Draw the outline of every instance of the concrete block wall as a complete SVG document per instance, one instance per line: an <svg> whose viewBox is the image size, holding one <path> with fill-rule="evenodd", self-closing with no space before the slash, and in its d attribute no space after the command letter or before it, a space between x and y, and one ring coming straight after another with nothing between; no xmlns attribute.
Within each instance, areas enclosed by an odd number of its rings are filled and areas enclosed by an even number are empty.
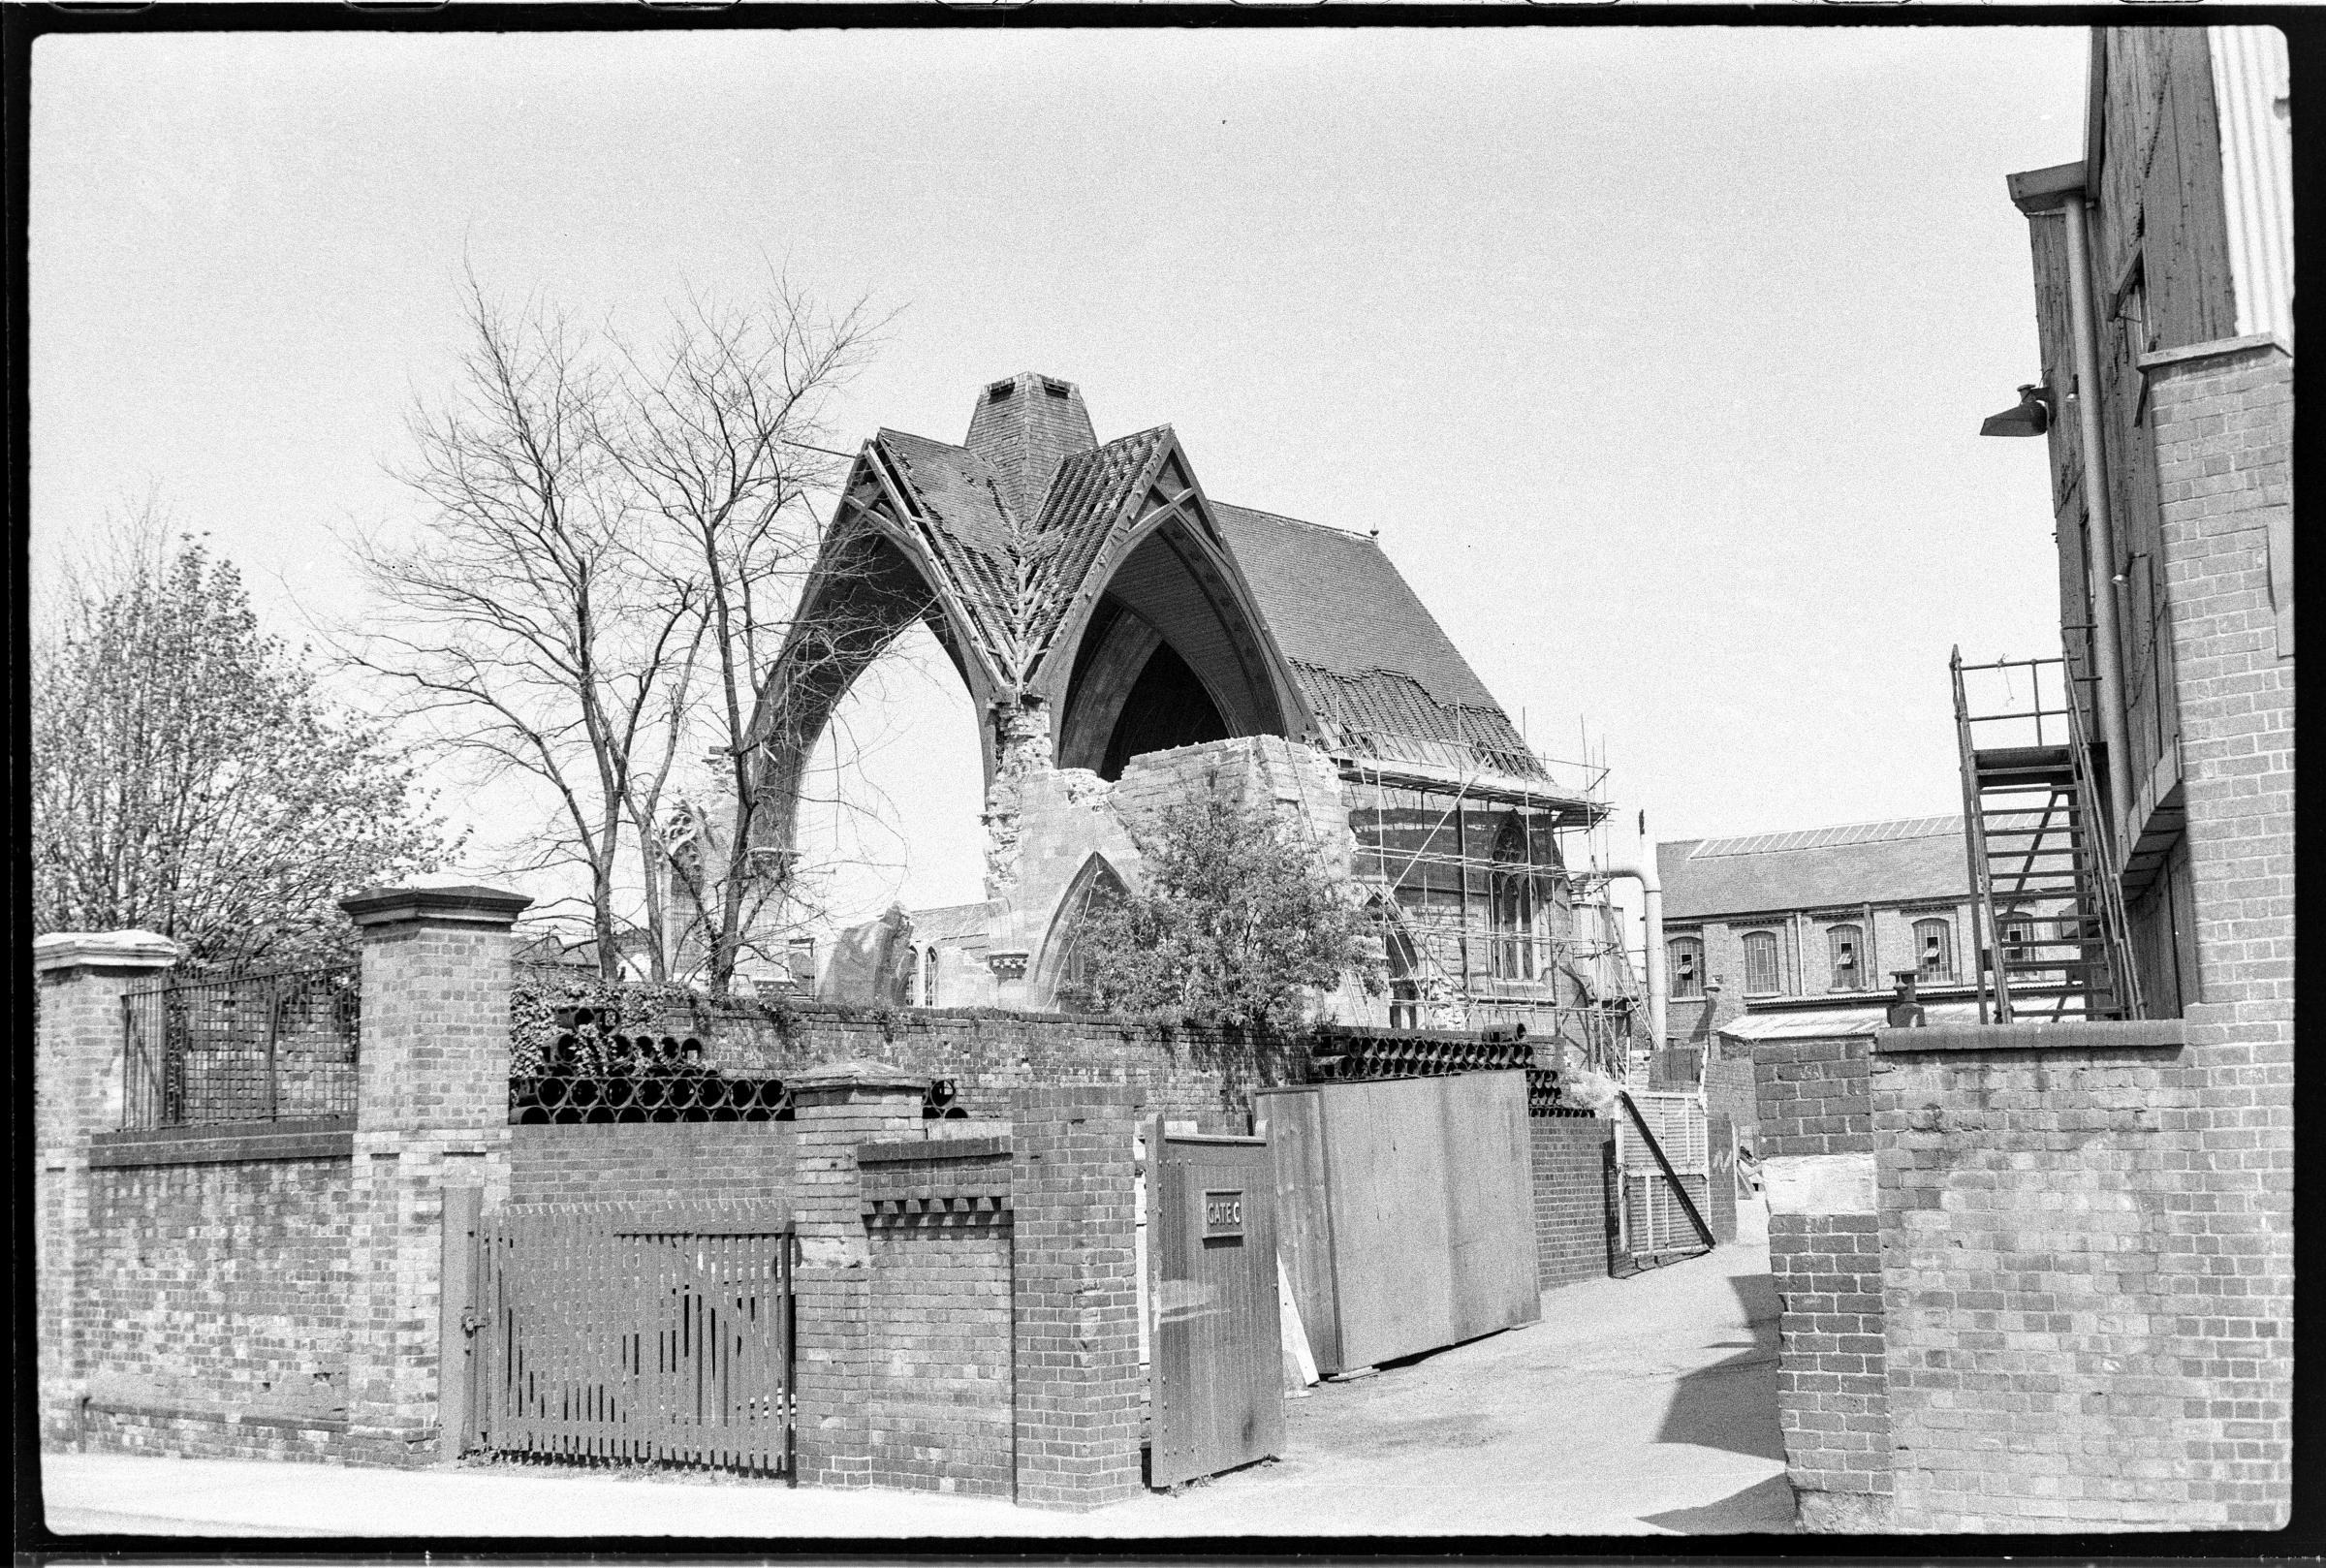
<svg viewBox="0 0 2326 1568"><path fill-rule="evenodd" d="M1597 1116L1529 1116L1538 1283L1544 1290L1609 1273L1613 1225L1609 1168L1613 1144L1613 1123Z"/></svg>
<svg viewBox="0 0 2326 1568"><path fill-rule="evenodd" d="M1892 1030L1877 1038L1872 1083L1879 1192L1879 1256L1898 1524L1935 1531L2060 1531L2229 1522L2220 1501L2196 1497L2184 1451L2186 1413L2205 1408L2214 1378L2236 1376L2235 1356L2205 1353L2185 1331L2159 1263L2184 1220L2175 1211L2202 1158L2186 1133L2194 1107L2174 1048L2087 1040L2125 1032L2100 1024L2048 1029L1951 1029L1936 1034L1946 1049L1916 1050L1933 1030ZM2025 1049L2029 1039L2047 1036L2050 1049Z"/></svg>
<svg viewBox="0 0 2326 1568"><path fill-rule="evenodd" d="M860 1145L858 1152L869 1266L866 1401L871 1483L877 1486L1010 1498L1015 1490L1011 1144L1007 1137L980 1136Z"/></svg>
<svg viewBox="0 0 2326 1568"><path fill-rule="evenodd" d="M1760 1154L1769 1206L1772 1278L1780 1300L1778 1400L1787 1462L1803 1525L1818 1530L1887 1529L1893 1491L1879 1222L1875 1208L1870 1040L1856 1037L1758 1042L1754 1050Z"/></svg>

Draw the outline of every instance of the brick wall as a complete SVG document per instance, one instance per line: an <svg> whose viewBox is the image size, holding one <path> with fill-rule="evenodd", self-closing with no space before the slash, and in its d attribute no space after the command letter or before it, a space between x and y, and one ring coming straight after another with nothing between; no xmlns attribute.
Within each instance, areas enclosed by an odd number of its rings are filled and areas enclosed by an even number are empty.
<svg viewBox="0 0 2326 1568"><path fill-rule="evenodd" d="M1893 1489L1888 1420L1880 1222L1875 1211L1870 1039L1851 1037L1756 1042L1754 1049L1759 1152L1769 1203L1772 1279L1780 1299L1778 1401L1789 1473L1803 1525L1823 1531L1887 1528Z"/></svg>
<svg viewBox="0 0 2326 1568"><path fill-rule="evenodd" d="M707 1033L715 1059L788 1078L811 1066L844 1060L877 1060L916 1074L955 1080L961 1106L973 1119L1006 1119L1013 1091L1041 1085L1108 1084L1125 1087L1145 1111L1197 1122L1204 1134L1248 1134L1251 1090L1305 1081L1305 1047L1282 1040L1264 1042L1234 1028L1104 1016L1060 1015L980 1008L884 1010L818 1003L793 1003L781 1011L674 1017L655 1032Z"/></svg>
<svg viewBox="0 0 2326 1568"><path fill-rule="evenodd" d="M690 1201L788 1204L792 1196L795 1124L782 1122L709 1122L702 1123L519 1126L511 1130L509 1202L520 1204L618 1203Z"/></svg>
<svg viewBox="0 0 2326 1568"><path fill-rule="evenodd" d="M2291 354L2267 338L2198 346L2144 360L2152 400L2165 575L2183 735L2181 746L2197 972L2193 1000L2184 1008L2189 1164L2175 1218L2157 1255L2159 1284L2192 1362L2209 1369L2205 1391L2184 1414L2191 1517L2260 1529L2283 1524L2291 1501L2294 962Z"/></svg>
<svg viewBox="0 0 2326 1568"><path fill-rule="evenodd" d="M1012 1303L1011 1147L1008 1138L979 1137L859 1146L869 1251L866 1404L872 1485L1010 1497L1015 1482Z"/></svg>
<svg viewBox="0 0 2326 1568"><path fill-rule="evenodd" d="M1584 1279L1607 1276L1610 1262L1611 1227L1609 1166L1613 1140L1613 1123L1595 1116L1529 1116L1538 1284L1544 1290Z"/></svg>
<svg viewBox="0 0 2326 1568"><path fill-rule="evenodd" d="M2184 1456L2184 1416L2206 1407L2213 1379L2237 1376L2237 1353L2194 1344L2199 1326L2182 1323L2159 1261L2188 1218L2182 1197L2196 1171L2186 1128L2195 1100L2170 1048L2104 1047L2081 1038L2109 1026L2084 1025L2052 1050L1914 1050L1922 1030L1881 1036L1873 1079L1889 1391L1900 1524L1935 1530L2046 1531L2228 1522L2220 1503L2196 1496ZM2027 1040L2036 1031L1954 1031L1942 1037Z"/></svg>
<svg viewBox="0 0 2326 1568"><path fill-rule="evenodd" d="M1704 1063L1704 1087L1708 1111L1726 1116L1743 1145L1757 1148L1758 1125L1758 1103L1753 1054L1749 1044L1715 1035L1711 1038Z"/></svg>
<svg viewBox="0 0 2326 1568"><path fill-rule="evenodd" d="M88 1396L83 1443L204 1457L335 1457L348 1382L347 1297L349 1293L350 1161L334 1159L150 1165L90 1172L90 1218L73 1292Z"/></svg>
<svg viewBox="0 0 2326 1568"><path fill-rule="evenodd" d="M1886 1401L1880 1223L1872 1213L1773 1214L1770 1230L1771 1273L1780 1298L1778 1400L1788 1468L1806 1522L1821 1529L1879 1524L1879 1501L1892 1493L1890 1440Z"/></svg>
<svg viewBox="0 0 2326 1568"><path fill-rule="evenodd" d="M1141 1490L1140 1399L1143 1387L1139 1343L1133 1107L1126 1092L1116 1088L1073 1086L1024 1089L1012 1098L1013 1162L1017 1500L1024 1505L1083 1510L1132 1497Z"/></svg>

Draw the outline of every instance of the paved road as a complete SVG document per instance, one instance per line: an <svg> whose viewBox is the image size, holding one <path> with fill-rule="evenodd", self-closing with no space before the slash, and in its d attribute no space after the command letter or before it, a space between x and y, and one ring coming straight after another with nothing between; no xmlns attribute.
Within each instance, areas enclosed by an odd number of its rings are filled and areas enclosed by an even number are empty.
<svg viewBox="0 0 2326 1568"><path fill-rule="evenodd" d="M1755 1226L1744 1243L1626 1279L1593 1280L1547 1295L1543 1321L1345 1383L1323 1384L1288 1405L1288 1457L1168 1494L1153 1494L1089 1515L1058 1516L982 1499L889 1491L836 1491L707 1478L637 1477L497 1466L395 1473L315 1465L79 1455L44 1457L48 1521L60 1534L691 1537L762 1541L822 1537L1309 1536L1728 1533L1792 1528L1774 1398L1776 1301Z"/></svg>

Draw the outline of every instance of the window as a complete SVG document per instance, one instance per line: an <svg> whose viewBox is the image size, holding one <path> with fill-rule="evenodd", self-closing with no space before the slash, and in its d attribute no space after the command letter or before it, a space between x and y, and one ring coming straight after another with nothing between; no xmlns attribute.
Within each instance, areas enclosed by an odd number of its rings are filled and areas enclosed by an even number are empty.
<svg viewBox="0 0 2326 1568"><path fill-rule="evenodd" d="M1836 990L1855 990L1865 988L1861 928L1855 925L1841 925L1829 927L1829 946L1832 973L1830 988Z"/></svg>
<svg viewBox="0 0 2326 1568"><path fill-rule="evenodd" d="M922 1005L926 1007L937 1006L939 984L939 950L932 945L925 949L922 957Z"/></svg>
<svg viewBox="0 0 2326 1568"><path fill-rule="evenodd" d="M1670 994L1673 999L1701 998L1704 994L1704 951L1701 939L1692 937L1671 939L1667 945L1670 963Z"/></svg>
<svg viewBox="0 0 2326 1568"><path fill-rule="evenodd" d="M1746 995L1768 995L1777 993L1781 988L1779 972L1777 940L1775 932L1756 931L1746 933L1744 938Z"/></svg>
<svg viewBox="0 0 2326 1568"><path fill-rule="evenodd" d="M1927 982L1951 982L1955 977L1950 922L1941 917L1915 921L1913 928L1918 963L1918 979Z"/></svg>
<svg viewBox="0 0 2326 1568"><path fill-rule="evenodd" d="M1537 977L1537 957L1534 939L1535 891L1531 868L1525 864L1527 845L1519 819L1514 815L1506 818L1493 846L1494 869L1490 876L1489 898L1490 926L1489 974L1496 980L1534 981Z"/></svg>

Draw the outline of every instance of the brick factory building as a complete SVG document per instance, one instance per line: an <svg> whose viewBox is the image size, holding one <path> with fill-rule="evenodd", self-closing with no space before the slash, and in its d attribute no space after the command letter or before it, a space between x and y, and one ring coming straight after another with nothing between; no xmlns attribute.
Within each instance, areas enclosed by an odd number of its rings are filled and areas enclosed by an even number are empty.
<svg viewBox="0 0 2326 1568"><path fill-rule="evenodd" d="M1755 1067L1780 1319L1782 1425L1803 1521L1815 1529L2055 1530L2281 1527L2292 1504L2294 1018L2291 198L2286 44L2275 28L2095 28L2084 160L2009 177L2034 249L2040 375L1986 433L2049 436L2064 657L2021 662L2036 696L1998 706L1972 690L1986 667L1957 665L1957 707L1976 926L1977 1022L1919 1029L1868 1026L1757 1043ZM2058 895L2064 911L2016 934L2002 920L2010 893Z"/></svg>

